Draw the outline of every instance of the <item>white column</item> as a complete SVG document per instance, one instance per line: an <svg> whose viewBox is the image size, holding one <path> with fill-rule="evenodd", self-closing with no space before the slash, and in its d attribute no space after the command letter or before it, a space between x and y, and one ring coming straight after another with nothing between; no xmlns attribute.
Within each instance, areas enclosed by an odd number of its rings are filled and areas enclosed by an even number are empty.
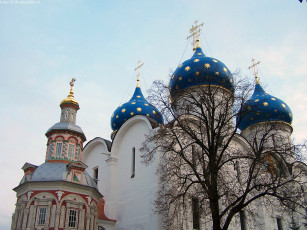
<svg viewBox="0 0 307 230"><path fill-rule="evenodd" d="M26 208L24 211L23 219L22 228L22 229L26 229L27 227L28 216L29 212L29 208Z"/></svg>
<svg viewBox="0 0 307 230"><path fill-rule="evenodd" d="M86 230L90 230L90 213L89 210L86 214Z"/></svg>

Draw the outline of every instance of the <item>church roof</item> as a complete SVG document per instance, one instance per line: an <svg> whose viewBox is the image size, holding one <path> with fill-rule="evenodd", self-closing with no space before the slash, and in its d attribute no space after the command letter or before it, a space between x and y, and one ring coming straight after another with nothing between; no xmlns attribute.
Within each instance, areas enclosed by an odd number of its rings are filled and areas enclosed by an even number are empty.
<svg viewBox="0 0 307 230"><path fill-rule="evenodd" d="M163 123L163 118L161 114L156 107L149 103L144 97L142 93L141 89L139 85L138 84L133 95L131 99L127 102L117 108L114 112L111 118L111 127L113 131L115 131L119 129L125 121L136 115L142 115L152 119L159 123Z"/></svg>
<svg viewBox="0 0 307 230"><path fill-rule="evenodd" d="M203 52L199 45L195 50L194 55L189 59L183 62L174 72L170 80L169 86L169 90L171 98L174 99L175 96L183 90L196 86L210 86L208 85L217 86L226 89L233 92L233 77L230 71L224 63L220 61L215 58L207 57Z"/></svg>
<svg viewBox="0 0 307 230"><path fill-rule="evenodd" d="M67 130L75 132L81 135L85 142L86 138L85 135L82 130L79 126L69 122L59 122L57 123L47 130L46 135L45 133L46 137L51 131L58 130Z"/></svg>
<svg viewBox="0 0 307 230"><path fill-rule="evenodd" d="M287 104L280 99L271 95L264 91L261 85L257 81L254 92L251 98L244 104L242 109L241 114L237 119L237 122L239 122L239 129L243 130L251 126L262 122L275 121L283 122L291 124L293 116L291 110Z"/></svg>
<svg viewBox="0 0 307 230"><path fill-rule="evenodd" d="M74 182L74 180L69 179L70 177L69 176L73 177L72 172L70 171L67 163L57 162L58 163L52 162L45 162L36 169L33 174L29 181L37 181L35 182L42 181L67 181ZM91 177L86 171L83 171L84 177L84 179L79 181L78 183L84 185L92 187L97 188L97 186L95 182Z"/></svg>

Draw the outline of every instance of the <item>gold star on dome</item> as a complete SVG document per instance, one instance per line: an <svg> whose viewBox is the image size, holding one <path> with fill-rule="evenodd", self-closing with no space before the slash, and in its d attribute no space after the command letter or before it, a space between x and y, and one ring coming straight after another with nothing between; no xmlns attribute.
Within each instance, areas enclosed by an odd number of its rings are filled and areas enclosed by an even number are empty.
<svg viewBox="0 0 307 230"><path fill-rule="evenodd" d="M227 72L227 70L224 66L223 70L226 72Z"/></svg>
<svg viewBox="0 0 307 230"><path fill-rule="evenodd" d="M143 105L148 106L150 106L146 103Z"/></svg>
<svg viewBox="0 0 307 230"><path fill-rule="evenodd" d="M178 67L180 68L184 65L182 64Z"/></svg>
<svg viewBox="0 0 307 230"><path fill-rule="evenodd" d="M172 79L174 79L174 75L172 75Z"/></svg>
<svg viewBox="0 0 307 230"><path fill-rule="evenodd" d="M257 99L253 102L258 102L260 100L258 99Z"/></svg>
<svg viewBox="0 0 307 230"><path fill-rule="evenodd" d="M266 102L263 103L264 106L268 106L268 103Z"/></svg>
<svg viewBox="0 0 307 230"><path fill-rule="evenodd" d="M218 61L214 59L213 60L212 58L213 62L217 63Z"/></svg>
<svg viewBox="0 0 307 230"><path fill-rule="evenodd" d="M230 79L231 84L232 83L232 79Z"/></svg>
<svg viewBox="0 0 307 230"><path fill-rule="evenodd" d="M197 53L197 55L202 55L202 53Z"/></svg>
<svg viewBox="0 0 307 230"><path fill-rule="evenodd" d="M120 116L116 115L116 119L117 118Z"/></svg>
<svg viewBox="0 0 307 230"><path fill-rule="evenodd" d="M271 100L275 101L276 99L275 98L271 98Z"/></svg>
<svg viewBox="0 0 307 230"><path fill-rule="evenodd" d="M132 112L129 114L132 116L135 114Z"/></svg>
<svg viewBox="0 0 307 230"><path fill-rule="evenodd" d="M196 64L199 60L200 59L195 59L194 61Z"/></svg>
<svg viewBox="0 0 307 230"><path fill-rule="evenodd" d="M156 112L157 111L153 110L153 114L156 114Z"/></svg>
<svg viewBox="0 0 307 230"><path fill-rule="evenodd" d="M196 72L195 75L198 76L199 74L199 72Z"/></svg>
<svg viewBox="0 0 307 230"><path fill-rule="evenodd" d="M132 102L131 104L136 104L136 102Z"/></svg>
<svg viewBox="0 0 307 230"><path fill-rule="evenodd" d="M291 116L291 114L289 113L290 118Z"/></svg>
<svg viewBox="0 0 307 230"><path fill-rule="evenodd" d="M182 80L182 77L179 77L179 80Z"/></svg>
<svg viewBox="0 0 307 230"><path fill-rule="evenodd" d="M141 112L143 110L139 107L138 106L137 111Z"/></svg>
<svg viewBox="0 0 307 230"><path fill-rule="evenodd" d="M139 95L137 95L137 98L141 98L141 96Z"/></svg>
<svg viewBox="0 0 307 230"><path fill-rule="evenodd" d="M215 75L219 75L219 72L215 72Z"/></svg>
<svg viewBox="0 0 307 230"><path fill-rule="evenodd" d="M147 114L145 115L148 117L151 115Z"/></svg>
<svg viewBox="0 0 307 230"><path fill-rule="evenodd" d="M210 68L210 64L209 63L205 63L207 64L204 64L205 68Z"/></svg>
<svg viewBox="0 0 307 230"><path fill-rule="evenodd" d="M122 109L122 113L124 113L126 110L127 109Z"/></svg>
<svg viewBox="0 0 307 230"><path fill-rule="evenodd" d="M190 67L188 66L184 68L186 69L184 70L189 71L190 69Z"/></svg>
<svg viewBox="0 0 307 230"><path fill-rule="evenodd" d="M286 107L283 103L282 106L283 108L287 108Z"/></svg>

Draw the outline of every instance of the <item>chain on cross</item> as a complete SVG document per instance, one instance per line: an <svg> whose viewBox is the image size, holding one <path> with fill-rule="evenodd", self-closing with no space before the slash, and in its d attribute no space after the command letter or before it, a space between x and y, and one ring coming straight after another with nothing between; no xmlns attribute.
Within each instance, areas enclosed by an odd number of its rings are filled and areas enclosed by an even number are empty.
<svg viewBox="0 0 307 230"><path fill-rule="evenodd" d="M247 68L249 69L253 69L254 74L253 72L256 82L256 84L259 84L258 75L257 77L258 72L256 68L256 66L260 64L260 61L256 62L255 63L255 59L253 57L252 59L252 65Z"/></svg>
<svg viewBox="0 0 307 230"><path fill-rule="evenodd" d="M196 45L199 41L199 35L201 31L201 27L203 27L204 23L202 23L198 25L198 20L195 20L194 25L195 23L195 27L193 24L192 26L190 30L189 29L190 35L186 38L187 40L190 39L192 36L193 40L192 42L193 48L194 51L196 49Z"/></svg>
<svg viewBox="0 0 307 230"><path fill-rule="evenodd" d="M139 71L137 73L137 87L140 87L140 82L139 84L140 78L139 80L140 74L140 68L145 64L140 62L142 61L138 61L138 67L135 68L135 71Z"/></svg>

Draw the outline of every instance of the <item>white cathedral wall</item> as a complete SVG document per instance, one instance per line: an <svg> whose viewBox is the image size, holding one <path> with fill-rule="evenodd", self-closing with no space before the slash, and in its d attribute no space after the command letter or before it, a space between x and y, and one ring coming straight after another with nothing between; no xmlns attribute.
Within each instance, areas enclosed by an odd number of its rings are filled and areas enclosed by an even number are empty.
<svg viewBox="0 0 307 230"><path fill-rule="evenodd" d="M118 158L116 183L114 188L112 188L115 193L115 198L116 208L115 219L117 220L116 227L117 230L131 229L135 230L140 229L152 230L161 229L159 215L154 213L155 208L154 203L158 187L158 177L156 174L157 164L157 160L148 166L141 163L141 154L139 150L143 141L145 140L145 135L149 133L152 128L146 117L136 116L122 126L115 138L112 149L112 157ZM135 176L131 179L132 169L132 148L135 148Z"/></svg>
<svg viewBox="0 0 307 230"><path fill-rule="evenodd" d="M98 167L98 180L97 185L99 192L105 197L103 197L105 201L105 212L106 216L110 218L111 212L110 207L109 209L110 188L109 190L110 184L111 176L109 164L108 164L106 160L110 158L110 154L104 141L102 138L96 138L90 143L86 146L83 152L83 161L88 167L86 170L93 178L94 168Z"/></svg>

